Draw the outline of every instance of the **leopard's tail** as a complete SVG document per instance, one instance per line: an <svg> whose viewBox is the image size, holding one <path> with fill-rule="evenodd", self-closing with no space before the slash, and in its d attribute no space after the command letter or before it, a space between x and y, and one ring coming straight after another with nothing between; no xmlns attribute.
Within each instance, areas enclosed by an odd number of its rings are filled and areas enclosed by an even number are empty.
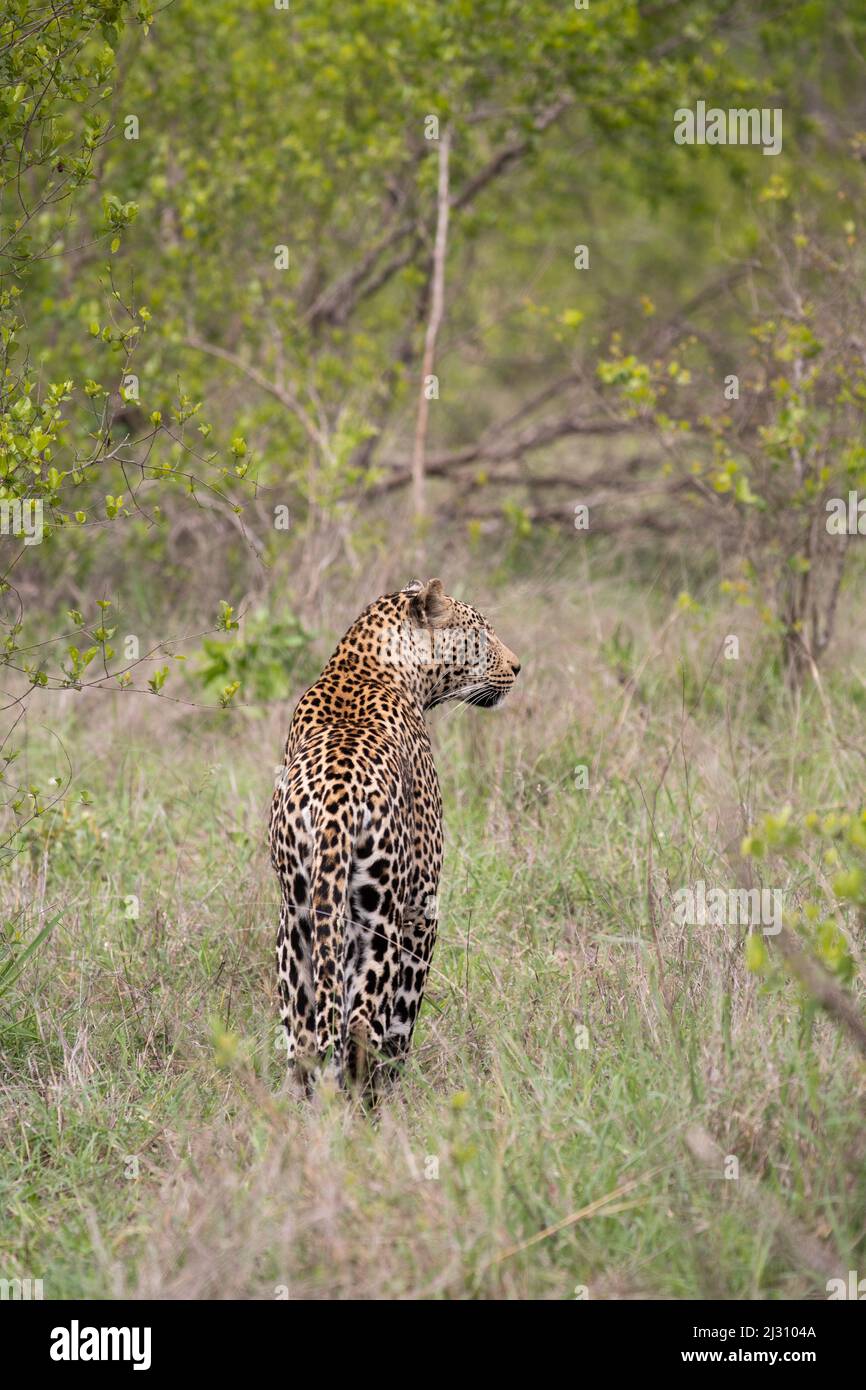
<svg viewBox="0 0 866 1390"><path fill-rule="evenodd" d="M311 947L316 1030L316 1050L319 1061L333 1066L338 1079L342 1080L342 1031L344 1012L344 943L349 911L349 884L352 862L352 840L347 830L328 829L315 837L310 892L312 924Z"/></svg>

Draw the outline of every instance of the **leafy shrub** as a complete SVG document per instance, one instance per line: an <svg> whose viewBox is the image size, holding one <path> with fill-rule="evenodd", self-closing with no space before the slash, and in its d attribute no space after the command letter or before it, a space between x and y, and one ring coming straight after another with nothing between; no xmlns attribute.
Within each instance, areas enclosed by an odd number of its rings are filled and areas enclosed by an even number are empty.
<svg viewBox="0 0 866 1390"><path fill-rule="evenodd" d="M198 671L203 687L208 693L233 687L242 691L247 700L265 701L285 699L298 684L307 684L315 678L316 670L310 650L313 637L294 615L275 617L260 607L245 620L243 634L234 639L205 638L202 645L205 663Z"/></svg>
<svg viewBox="0 0 866 1390"><path fill-rule="evenodd" d="M814 811L795 821L788 808L778 814L765 816L742 843L743 855L757 859L777 857L809 864L815 881L805 901L786 920L830 973L843 983L851 982L856 970L850 947L850 933L862 930L866 916L866 813L831 812L822 816ZM766 970L769 961L762 937L755 935L750 940L750 965L757 970Z"/></svg>

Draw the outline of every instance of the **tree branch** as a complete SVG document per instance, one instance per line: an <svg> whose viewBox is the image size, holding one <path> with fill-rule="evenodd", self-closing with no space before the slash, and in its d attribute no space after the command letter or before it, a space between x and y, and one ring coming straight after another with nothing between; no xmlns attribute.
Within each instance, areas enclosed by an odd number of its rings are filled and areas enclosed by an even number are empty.
<svg viewBox="0 0 866 1390"><path fill-rule="evenodd" d="M253 381L264 391L271 395L295 415L310 439L324 454L328 455L330 451L327 437L322 431L291 389L273 382L254 366L230 351L215 344L207 342L193 335L187 335L186 342L188 346L218 358L230 364Z"/></svg>
<svg viewBox="0 0 866 1390"><path fill-rule="evenodd" d="M338 325L345 323L359 303L375 294L401 269L412 261L423 241L419 221L414 217L407 217L389 230L365 253L360 264L323 291L304 317L304 322L315 328L321 321L330 321ZM471 203L485 187L530 150L532 139L515 137L494 154L485 166L460 189L448 195L451 211L459 211ZM534 125L536 132L543 132L559 118L574 102L572 94L563 94L535 118ZM393 256L368 280L382 255L407 237L411 238L409 245Z"/></svg>
<svg viewBox="0 0 866 1390"><path fill-rule="evenodd" d="M437 219L433 258L433 268L429 319L425 339L412 463L413 509L416 518L423 517L425 501L424 474L426 440L429 412L428 382L433 372L436 342L444 310L444 277L450 204L449 197L450 132L446 129L440 138L437 202Z"/></svg>

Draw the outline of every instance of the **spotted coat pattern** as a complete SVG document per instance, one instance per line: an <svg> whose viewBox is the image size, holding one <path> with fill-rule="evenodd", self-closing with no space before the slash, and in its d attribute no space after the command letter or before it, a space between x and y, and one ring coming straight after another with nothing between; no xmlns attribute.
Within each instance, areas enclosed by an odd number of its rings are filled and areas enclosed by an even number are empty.
<svg viewBox="0 0 866 1390"><path fill-rule="evenodd" d="M378 1068L406 1056L421 1005L437 930L436 902L442 858L442 803L424 712L449 699L491 708L503 701L521 666L478 611L446 595L438 578L377 599L362 613L339 644L318 680L301 698L295 710L273 798L270 823L271 858L279 880L282 898L277 946L281 1016L287 1032L289 1058L309 1084L326 1063L344 1086L373 1082Z"/></svg>

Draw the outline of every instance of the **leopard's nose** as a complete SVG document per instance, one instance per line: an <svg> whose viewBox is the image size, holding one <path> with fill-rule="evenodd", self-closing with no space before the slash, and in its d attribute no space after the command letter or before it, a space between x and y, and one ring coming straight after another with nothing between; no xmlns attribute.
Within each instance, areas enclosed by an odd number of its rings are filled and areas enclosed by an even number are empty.
<svg viewBox="0 0 866 1390"><path fill-rule="evenodd" d="M510 661L511 669L514 675L517 676L521 669L521 664L517 659Z"/></svg>

